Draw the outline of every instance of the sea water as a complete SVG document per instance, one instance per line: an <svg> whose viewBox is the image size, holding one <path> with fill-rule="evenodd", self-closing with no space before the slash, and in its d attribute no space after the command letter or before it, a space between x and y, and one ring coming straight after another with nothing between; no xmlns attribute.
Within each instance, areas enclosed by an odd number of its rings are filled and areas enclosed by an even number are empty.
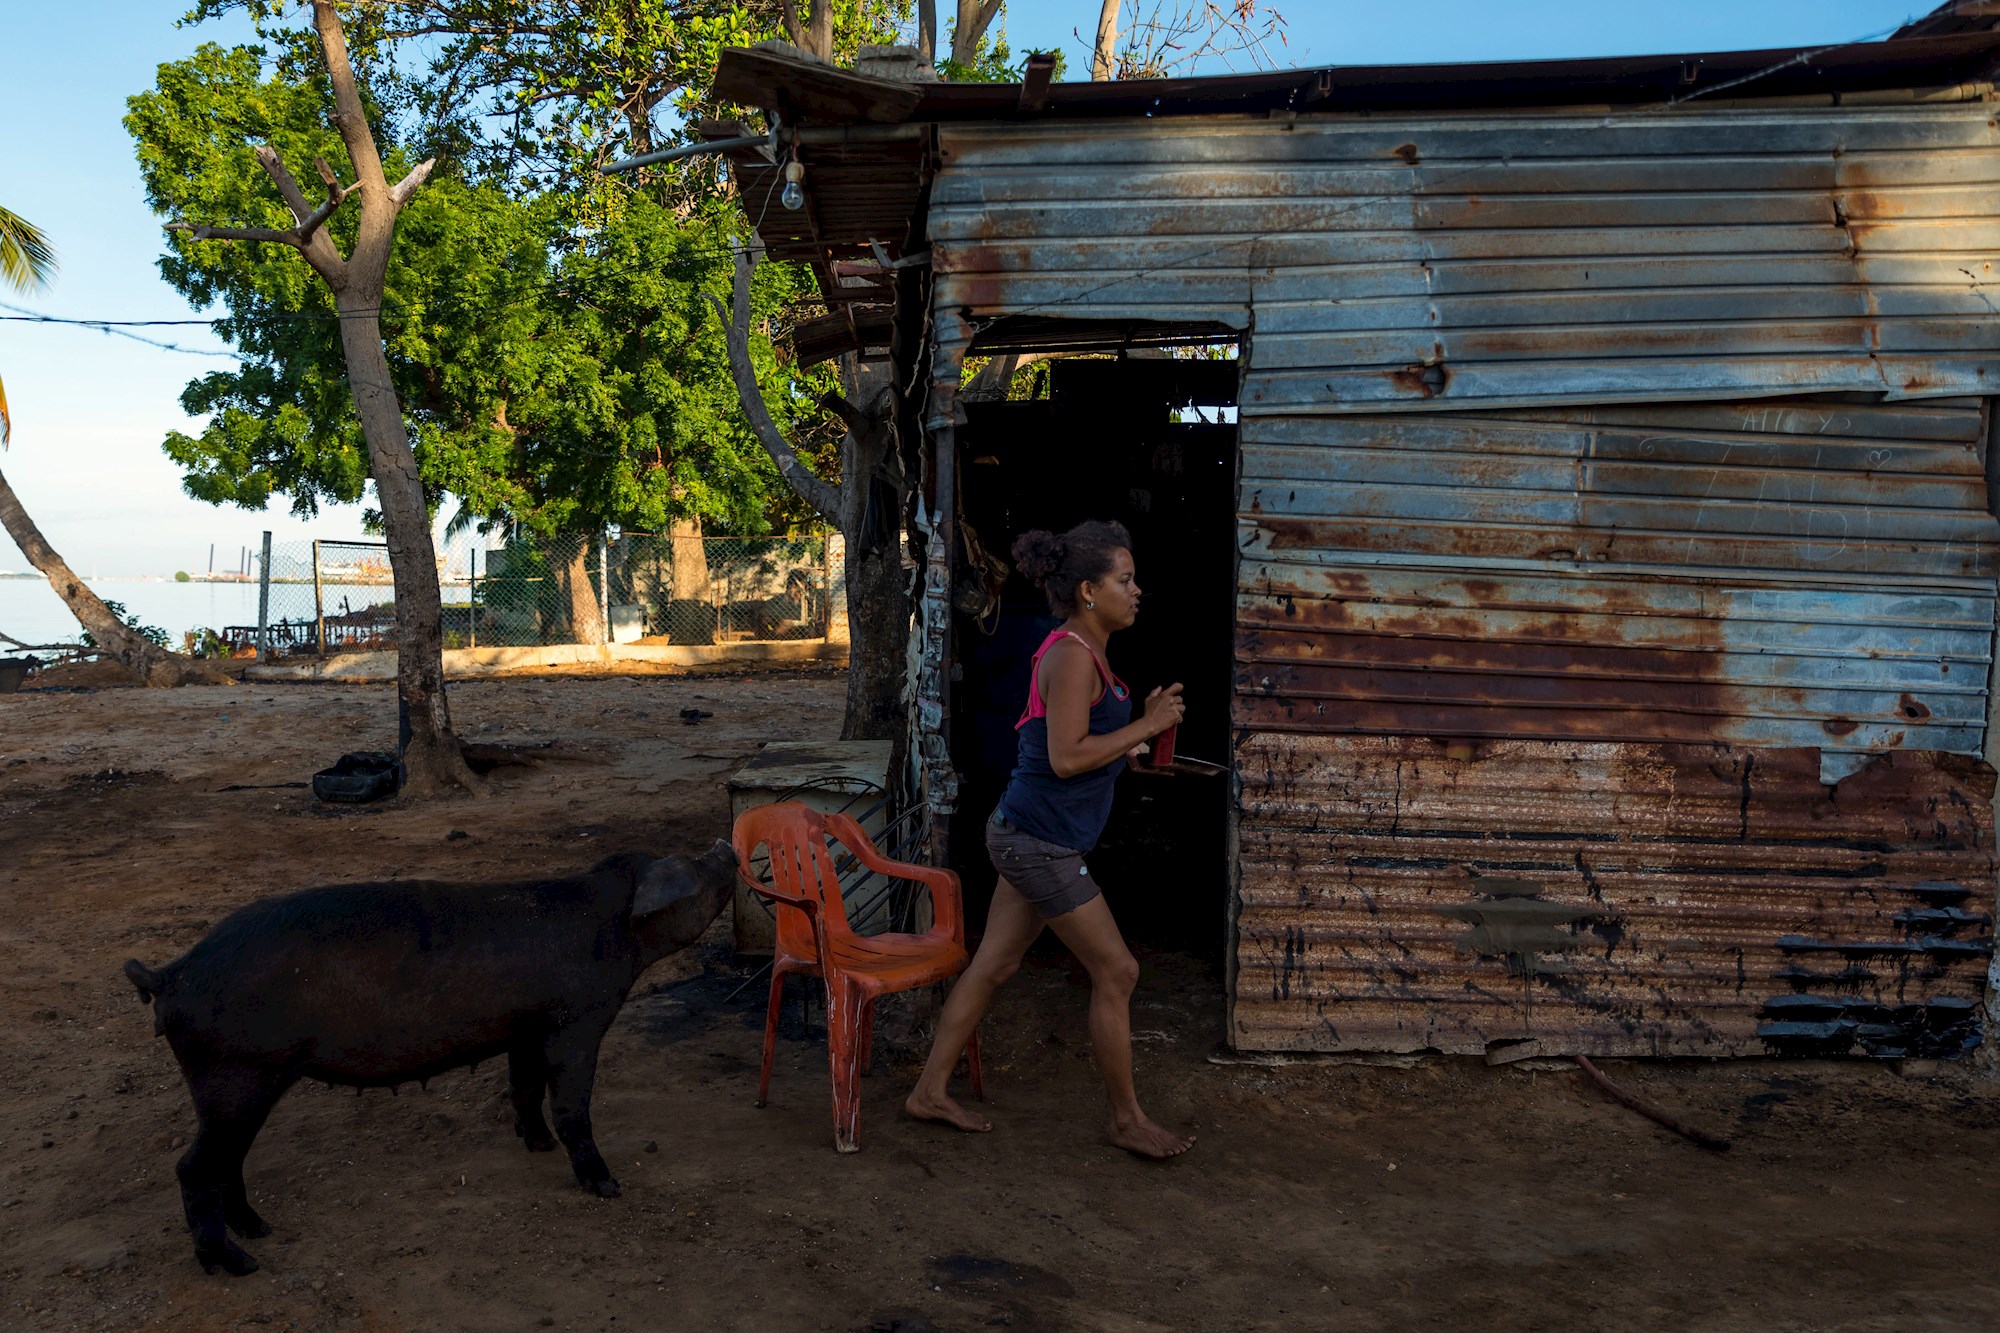
<svg viewBox="0 0 2000 1333"><path fill-rule="evenodd" d="M177 582L166 578L104 577L85 580L99 598L124 604L128 615L166 631L170 648L181 649L183 634L189 630L258 625L259 589L257 582ZM55 644L75 641L81 632L79 624L45 578L0 578L0 634L28 644ZM394 591L388 585L345 585L328 583L321 588L325 612L329 616L390 601ZM311 618L313 602L311 585L276 584L272 585L270 620ZM0 643L0 656L19 651ZM446 589L446 601L453 600L452 590Z"/></svg>

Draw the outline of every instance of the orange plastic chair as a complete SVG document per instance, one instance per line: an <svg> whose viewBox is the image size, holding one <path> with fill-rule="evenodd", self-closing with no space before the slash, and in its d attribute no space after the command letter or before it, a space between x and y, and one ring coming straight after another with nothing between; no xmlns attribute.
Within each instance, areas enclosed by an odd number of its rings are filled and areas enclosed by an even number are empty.
<svg viewBox="0 0 2000 1333"><path fill-rule="evenodd" d="M824 979L836 1148L843 1153L859 1151L859 1078L872 1061L874 1002L882 995L911 990L952 977L967 967L960 882L952 871L886 859L854 820L790 801L745 811L734 823L733 843L745 883L776 906L776 938L757 1104L763 1107L768 1097L784 977L795 972ZM844 845L861 865L885 877L920 882L930 891L934 924L925 934L856 935L847 919L829 837ZM976 1030L966 1048L973 1095L984 1099ZM753 854L760 845L768 850L771 878L767 884L752 870Z"/></svg>

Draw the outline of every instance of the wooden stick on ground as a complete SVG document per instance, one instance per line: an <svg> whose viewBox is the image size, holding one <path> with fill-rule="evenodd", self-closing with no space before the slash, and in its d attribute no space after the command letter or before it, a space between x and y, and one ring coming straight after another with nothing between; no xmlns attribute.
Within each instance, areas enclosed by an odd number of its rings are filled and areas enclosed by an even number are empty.
<svg viewBox="0 0 2000 1333"><path fill-rule="evenodd" d="M1710 1135L1683 1123L1627 1093L1600 1071L1588 1057L1575 1054L1574 1061L1604 1092L1617 1102L1710 1151L1728 1152L1732 1145L1730 1141Z"/></svg>

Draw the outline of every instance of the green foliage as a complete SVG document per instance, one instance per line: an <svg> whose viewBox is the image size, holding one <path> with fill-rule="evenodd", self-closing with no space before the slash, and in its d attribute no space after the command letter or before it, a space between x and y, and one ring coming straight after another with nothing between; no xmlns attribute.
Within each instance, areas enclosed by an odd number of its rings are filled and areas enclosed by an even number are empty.
<svg viewBox="0 0 2000 1333"><path fill-rule="evenodd" d="M56 268L54 251L45 234L26 220L0 206L0 281L18 290L28 291L44 287Z"/></svg>
<svg viewBox="0 0 2000 1333"><path fill-rule="evenodd" d="M382 310L384 342L426 490L434 506L454 494L476 518L549 534L617 524L649 529L692 514L726 530L753 531L792 519L798 506L744 422L728 372L723 331L703 292L727 293L731 269L727 215L718 207L690 213L631 190L602 200L591 218L578 218L573 198L557 192L510 193L501 182L437 170L401 214ZM298 514L362 498L369 473L329 292L288 246L190 240L174 232L161 271L196 306L222 305L216 331L244 354L242 367L198 378L182 395L187 411L210 418L199 434L172 433L165 444L195 498L256 508L282 493ZM286 228L292 220L251 151L268 142L298 175L319 154L345 181L354 175L328 118L324 83L297 41L280 49L204 45L189 59L160 67L156 89L131 99L128 117L150 201L160 214L206 222ZM810 400L831 384L826 372L792 375L779 365L768 334L810 296L809 278L800 268L766 266L756 286L754 352L774 415L813 453L825 455L838 440ZM392 181L414 166L415 154L387 118L376 133ZM357 214L350 206L327 223L335 243L348 250Z"/></svg>
<svg viewBox="0 0 2000 1333"><path fill-rule="evenodd" d="M163 649L169 645L166 631L156 626L142 624L135 613L131 613L123 603L107 599L103 603L114 617L137 635ZM80 633L78 642L85 648L94 649L102 647L86 629Z"/></svg>
<svg viewBox="0 0 2000 1333"><path fill-rule="evenodd" d="M178 583L187 583L192 581L191 576L187 571L175 571L174 580Z"/></svg>
<svg viewBox="0 0 2000 1333"><path fill-rule="evenodd" d="M214 629L204 627L183 633L183 655L200 659L227 659L232 655L228 644Z"/></svg>

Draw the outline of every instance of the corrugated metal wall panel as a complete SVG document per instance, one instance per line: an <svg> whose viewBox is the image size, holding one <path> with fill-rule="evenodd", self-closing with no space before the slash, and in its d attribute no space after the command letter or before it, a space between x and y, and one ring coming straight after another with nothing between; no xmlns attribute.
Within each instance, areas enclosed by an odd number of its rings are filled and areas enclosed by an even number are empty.
<svg viewBox="0 0 2000 1333"><path fill-rule="evenodd" d="M1484 1051L1492 1044L1538 1038L1544 1051L1616 1055L1864 1054L1882 1056L1956 1055L1975 1042L1992 938L1992 771L1977 760L1904 753L1887 756L1831 789L1821 786L1816 750L1512 741L1465 745L1421 738L1267 735L1249 736L1235 754L1244 789L1238 832L1241 872L1231 1042L1246 1049Z"/></svg>
<svg viewBox="0 0 2000 1333"><path fill-rule="evenodd" d="M1275 1049L1483 1049L1488 1042L1540 1038L1547 1049L1649 1055L1834 1049L1901 1055L1962 1046L1990 953L1991 779L1984 752L2000 529L1988 511L1984 412L1976 398L1893 404L1772 401L1546 408L1502 412L1251 417L1242 421L1235 708L1240 803L1234 1041Z"/></svg>
<svg viewBox="0 0 2000 1333"><path fill-rule="evenodd" d="M1467 115L1274 121L1226 117L1059 126L945 125L930 217L939 307L979 328L1006 315L1218 323L1250 331L1242 412L1248 415L1724 397L1850 390L1917 396L1981 392L2000 386L2000 327L1991 286L2000 245L2000 134L1986 106L1679 110L1671 114Z"/></svg>
<svg viewBox="0 0 2000 1333"><path fill-rule="evenodd" d="M1922 406L1770 402L1361 417L1255 418L1242 423L1236 721L1242 728L1375 734L1708 741L1747 746L1818 746L1834 752L1908 749L1982 753L1995 607L1994 561L2000 526L1987 511L1983 415L1975 399Z"/></svg>

